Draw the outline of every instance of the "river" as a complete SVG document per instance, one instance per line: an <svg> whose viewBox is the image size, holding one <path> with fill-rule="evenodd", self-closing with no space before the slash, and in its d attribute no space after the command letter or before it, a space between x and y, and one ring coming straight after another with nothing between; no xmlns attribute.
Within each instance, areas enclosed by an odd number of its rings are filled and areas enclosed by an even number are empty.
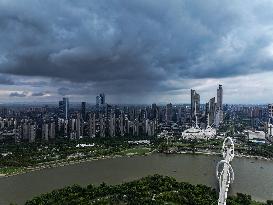
<svg viewBox="0 0 273 205"><path fill-rule="evenodd" d="M185 154L175 155L154 154L147 156L121 157L122 158L106 159L100 160L47 169L31 172L15 176L0 178L0 204L3 205L12 203L22 204L27 200L42 193L48 192L54 189L74 184L79 184L84 186L90 184L99 184L103 182L115 184L140 178L148 175L157 174L166 175L174 177L179 181L189 182L193 184L204 184L213 187L217 187L217 183L215 175L215 168L217 163L221 158L217 156L195 155ZM243 158L234 158L232 164L235 174L235 180L231 187L230 194L234 194L238 192L249 194L256 200L263 201L267 199L273 199L273 161L258 160Z"/></svg>

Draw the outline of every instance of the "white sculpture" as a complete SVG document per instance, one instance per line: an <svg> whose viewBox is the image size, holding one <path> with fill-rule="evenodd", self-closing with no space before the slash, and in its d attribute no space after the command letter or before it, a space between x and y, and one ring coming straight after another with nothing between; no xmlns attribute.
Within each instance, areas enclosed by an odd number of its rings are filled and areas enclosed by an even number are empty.
<svg viewBox="0 0 273 205"><path fill-rule="evenodd" d="M223 143L222 149L222 153L224 160L219 161L216 168L216 174L217 178L219 181L219 194L218 205L226 205L226 202L228 190L230 185L234 180L234 173L232 168L230 164L234 157L234 145L233 141L230 137L226 137ZM221 164L222 170L219 170L220 166Z"/></svg>

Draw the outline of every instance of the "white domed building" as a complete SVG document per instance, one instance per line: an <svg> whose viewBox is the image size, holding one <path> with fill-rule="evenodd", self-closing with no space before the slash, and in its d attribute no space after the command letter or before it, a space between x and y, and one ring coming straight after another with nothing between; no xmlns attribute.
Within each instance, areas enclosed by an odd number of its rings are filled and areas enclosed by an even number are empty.
<svg viewBox="0 0 273 205"><path fill-rule="evenodd" d="M208 125L206 129L202 129L198 126L197 117L195 114L196 120L195 126L192 127L183 131L181 136L182 136L183 139L199 139L208 140L214 138L216 135L216 129Z"/></svg>

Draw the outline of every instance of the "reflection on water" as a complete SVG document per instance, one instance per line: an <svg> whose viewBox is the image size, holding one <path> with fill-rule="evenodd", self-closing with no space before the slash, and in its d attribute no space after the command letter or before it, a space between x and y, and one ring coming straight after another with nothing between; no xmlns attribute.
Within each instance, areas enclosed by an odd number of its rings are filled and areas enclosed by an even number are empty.
<svg viewBox="0 0 273 205"><path fill-rule="evenodd" d="M215 173L215 169L217 162L222 158L215 156L193 155L171 155L156 154L148 156L139 156L128 158L123 158L107 159L61 167L42 170L12 177L4 178L0 178L0 205L8 204L14 202L21 204L32 197L67 185L78 184L82 185L97 184L103 182L114 184L132 180L153 174L158 174L171 176L180 181L184 181L196 184L205 184L216 188L217 184ZM231 186L230 193L234 194L238 192L249 194L256 200L260 200L273 199L273 161L267 161L248 159L243 159L235 158L232 163L235 174L235 181Z"/></svg>

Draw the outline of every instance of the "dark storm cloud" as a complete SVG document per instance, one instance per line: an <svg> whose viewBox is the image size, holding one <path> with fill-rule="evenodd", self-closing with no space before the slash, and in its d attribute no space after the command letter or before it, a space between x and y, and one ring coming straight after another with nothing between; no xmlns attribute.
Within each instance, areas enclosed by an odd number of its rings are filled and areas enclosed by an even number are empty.
<svg viewBox="0 0 273 205"><path fill-rule="evenodd" d="M15 85L24 86L38 87L42 87L50 85L49 84L49 82L43 81L20 81L15 83L17 84Z"/></svg>
<svg viewBox="0 0 273 205"><path fill-rule="evenodd" d="M36 93L32 93L32 95L30 96L37 97L41 97L45 96L49 94L49 92L38 92Z"/></svg>
<svg viewBox="0 0 273 205"><path fill-rule="evenodd" d="M27 92L12 92L12 94L11 92L9 96L12 97L26 97L27 96Z"/></svg>
<svg viewBox="0 0 273 205"><path fill-rule="evenodd" d="M74 83L86 84L82 89L82 93L97 92L94 90L106 90L110 93L132 93L172 90L180 89L168 81L183 78L204 78L211 77L216 78L234 76L273 69L273 49L270 45L273 40L272 17L272 2L263 0L245 1L226 0L222 1L210 0L206 1L184 0L134 0L130 1L118 0L108 1L80 0L76 1L62 0L36 1L32 0L22 1L1 1L0 6L1 45L0 52L0 73L24 76L39 76L62 80ZM63 86L57 92L61 95L67 95L71 90Z"/></svg>
<svg viewBox="0 0 273 205"><path fill-rule="evenodd" d="M8 76L4 75L0 75L0 85L13 85L16 83Z"/></svg>
<svg viewBox="0 0 273 205"><path fill-rule="evenodd" d="M65 96L71 94L75 94L70 92L72 91L68 88L62 87L57 90L57 91L59 95Z"/></svg>

